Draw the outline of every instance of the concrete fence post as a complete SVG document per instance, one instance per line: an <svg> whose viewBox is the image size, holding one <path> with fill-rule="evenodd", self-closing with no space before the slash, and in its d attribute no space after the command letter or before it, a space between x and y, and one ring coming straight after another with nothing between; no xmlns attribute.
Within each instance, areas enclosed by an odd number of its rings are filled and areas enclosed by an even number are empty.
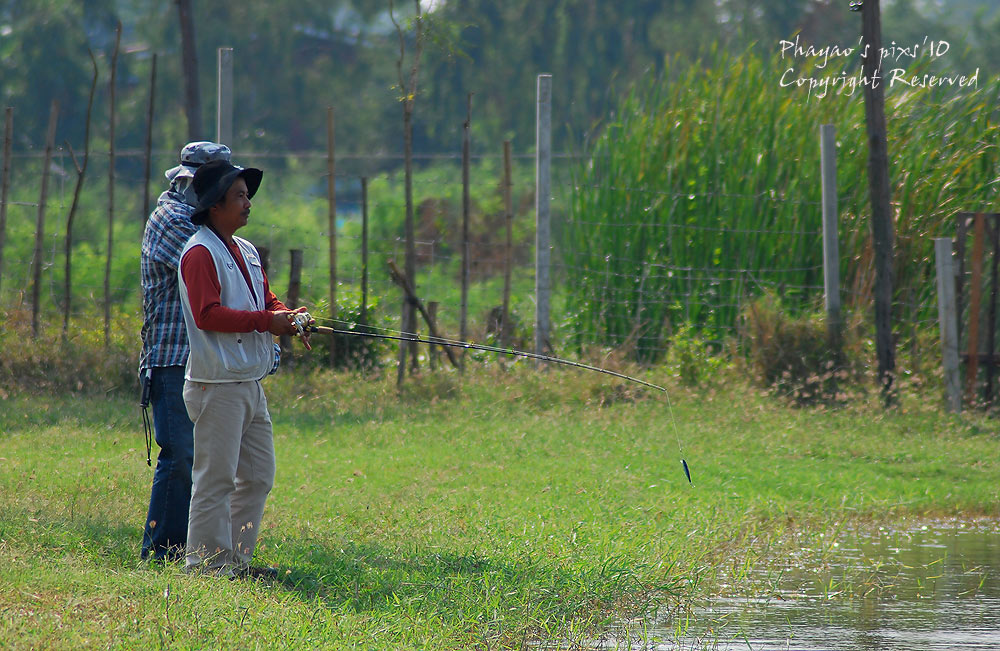
<svg viewBox="0 0 1000 651"><path fill-rule="evenodd" d="M947 401L950 410L959 414L962 408L961 399L961 383L958 352L958 319L956 311L955 288L955 274L952 253L952 242L950 238L935 238L934 243L935 249L940 336Z"/></svg>
<svg viewBox="0 0 1000 651"><path fill-rule="evenodd" d="M836 134L835 125L825 123L821 128L821 139L822 225L825 306L827 317L827 326L831 342L836 342L839 348L841 324L841 311L839 271L838 212L836 150Z"/></svg>
<svg viewBox="0 0 1000 651"><path fill-rule="evenodd" d="M216 132L217 142L233 148L233 47L219 47L217 53L218 76L217 81L217 109Z"/></svg>

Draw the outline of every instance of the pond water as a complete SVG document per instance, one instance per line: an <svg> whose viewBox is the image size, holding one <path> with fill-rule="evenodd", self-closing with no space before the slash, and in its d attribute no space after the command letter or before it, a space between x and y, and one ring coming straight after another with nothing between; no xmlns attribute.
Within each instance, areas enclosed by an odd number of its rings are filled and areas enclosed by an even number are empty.
<svg viewBox="0 0 1000 651"><path fill-rule="evenodd" d="M907 529L890 531L882 528L802 541L800 556L782 567L750 570L757 595L751 598L736 596L718 598L686 613L674 612L656 619L646 634L648 642L630 648L673 650L703 649L788 650L916 651L1000 649L1000 520L929 522Z"/></svg>

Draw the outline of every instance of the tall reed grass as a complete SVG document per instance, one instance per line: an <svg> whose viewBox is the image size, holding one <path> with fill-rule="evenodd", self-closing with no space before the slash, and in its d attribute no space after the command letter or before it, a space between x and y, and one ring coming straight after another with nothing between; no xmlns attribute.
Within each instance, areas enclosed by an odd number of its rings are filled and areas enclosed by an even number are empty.
<svg viewBox="0 0 1000 651"><path fill-rule="evenodd" d="M657 358L678 322L715 334L733 330L742 305L767 289L779 293L788 305L810 307L822 294L822 245L819 129L822 124L836 125L841 283L846 306L863 311L870 305L873 276L867 172L868 151L862 90L808 96L805 88L778 87L788 62L750 52L738 56L716 51L708 60L692 64L669 62L662 74L633 88L604 129L578 173L565 232L564 259L569 276L569 316L579 344L634 345L639 359ZM933 307L934 271L931 237L953 235L956 212L994 209L997 203L1000 78L979 81L978 88L891 88L885 93L895 233L895 295L908 303L903 319L930 318ZM829 74L807 61L801 66L801 76Z"/></svg>

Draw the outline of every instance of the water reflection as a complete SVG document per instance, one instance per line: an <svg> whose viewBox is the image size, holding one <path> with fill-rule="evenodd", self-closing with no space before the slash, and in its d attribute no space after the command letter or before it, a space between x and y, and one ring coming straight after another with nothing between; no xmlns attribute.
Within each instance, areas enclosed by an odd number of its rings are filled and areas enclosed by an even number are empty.
<svg viewBox="0 0 1000 651"><path fill-rule="evenodd" d="M804 540L802 555L787 567L766 569L755 576L757 587L768 596L719 598L681 618L675 613L656 622L658 640L674 640L644 647L658 649L747 649L913 651L1000 649L1000 521L940 522L902 531L879 530L837 535L836 540Z"/></svg>

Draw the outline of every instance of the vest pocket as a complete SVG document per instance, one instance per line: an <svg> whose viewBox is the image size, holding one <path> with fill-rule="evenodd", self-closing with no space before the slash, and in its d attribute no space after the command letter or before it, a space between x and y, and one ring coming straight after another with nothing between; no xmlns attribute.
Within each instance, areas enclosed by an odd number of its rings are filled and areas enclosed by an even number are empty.
<svg viewBox="0 0 1000 651"><path fill-rule="evenodd" d="M264 306L263 302L264 300L263 292L264 280L264 275L262 266L258 258L251 256L244 256L247 263L249 273L253 287L252 294L255 302L259 301L258 308L263 310ZM261 295L258 297L258 292Z"/></svg>
<svg viewBox="0 0 1000 651"><path fill-rule="evenodd" d="M242 358L243 362L245 363L249 361L246 352L242 337L237 339L238 349Z"/></svg>
<svg viewBox="0 0 1000 651"><path fill-rule="evenodd" d="M232 336L228 342L224 342L219 351L219 356L224 367L227 371L240 373L247 370L251 365L246 349L246 345L251 342L244 341L248 335L244 334L241 336Z"/></svg>

